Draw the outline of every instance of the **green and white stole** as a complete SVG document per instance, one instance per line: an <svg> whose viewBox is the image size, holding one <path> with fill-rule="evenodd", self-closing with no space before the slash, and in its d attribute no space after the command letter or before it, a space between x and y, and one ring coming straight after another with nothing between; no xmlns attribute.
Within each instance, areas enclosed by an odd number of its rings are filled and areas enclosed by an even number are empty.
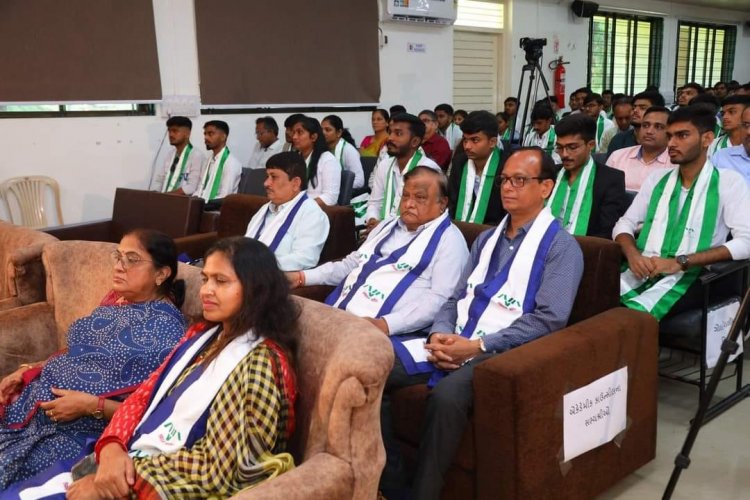
<svg viewBox="0 0 750 500"><path fill-rule="evenodd" d="M551 205L551 211L554 216L561 220L564 229L574 235L585 236L588 229L592 205L593 191L593 184L596 173L596 165L591 157L581 170L571 186L568 185L569 174L563 167L558 174L554 189L548 201Z"/></svg>
<svg viewBox="0 0 750 500"><path fill-rule="evenodd" d="M188 158L192 150L192 146L189 142L183 150L180 156L182 160L179 162L181 166L179 172L176 172L177 169L170 171L169 175L162 189L162 192L167 192L176 190L179 187L184 174Z"/></svg>
<svg viewBox="0 0 750 500"><path fill-rule="evenodd" d="M340 164L343 170L345 167L344 165L343 152L346 145L346 141L341 137L338 142L334 148L333 154Z"/></svg>
<svg viewBox="0 0 750 500"><path fill-rule="evenodd" d="M637 247L645 257L660 256L667 259L710 249L717 220L719 201L719 171L708 160L691 186L681 210L679 204L682 185L679 168L674 169L662 177L655 187L651 197L643 227L637 241ZM700 268L696 267L659 278L638 279L626 265L621 275L620 290L622 303L629 308L648 312L660 320L684 294L700 273Z"/></svg>
<svg viewBox="0 0 750 500"><path fill-rule="evenodd" d="M221 157L217 168L213 176L213 180L209 195L206 199L205 194L206 188L212 176L210 169L210 167L213 162L214 156L209 162L209 166L206 170L204 176L201 193L206 200L209 201L213 200L216 196L220 188L224 165L230 153L229 149L225 146L223 153Z"/></svg>
<svg viewBox="0 0 750 500"><path fill-rule="evenodd" d="M475 180L477 175L473 160L469 159L464 166L456 208L455 220L474 223L483 223L494 186L493 184L501 158L502 152L499 148L494 148L486 162L485 167L482 173L477 196L473 196Z"/></svg>
<svg viewBox="0 0 750 500"><path fill-rule="evenodd" d="M707 154L707 158L710 160L714 154L720 150L733 146L729 139L729 135L723 134L713 140L709 147Z"/></svg>
<svg viewBox="0 0 750 500"><path fill-rule="evenodd" d="M396 164L397 158L393 157L386 173L385 183L383 197L383 201L381 207L380 219L383 220L392 216L399 214L400 193L396 193L396 185L394 167L399 168ZM415 168L424 155L420 147L408 162L405 173Z"/></svg>
<svg viewBox="0 0 750 500"><path fill-rule="evenodd" d="M524 140L526 146L537 146L541 147L547 154L552 155L556 142L556 134L554 126L550 126L547 132L540 137L532 128L527 134L528 140ZM539 142L544 142L544 136L547 135L546 146L539 146Z"/></svg>
<svg viewBox="0 0 750 500"><path fill-rule="evenodd" d="M501 140L511 141L512 140L511 133L511 128L512 127L508 126L501 136Z"/></svg>

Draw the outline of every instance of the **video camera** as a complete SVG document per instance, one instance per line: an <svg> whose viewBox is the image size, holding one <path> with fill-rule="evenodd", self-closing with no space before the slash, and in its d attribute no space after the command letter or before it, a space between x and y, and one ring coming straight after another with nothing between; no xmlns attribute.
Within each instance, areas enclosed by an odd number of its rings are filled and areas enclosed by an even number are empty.
<svg viewBox="0 0 750 500"><path fill-rule="evenodd" d="M528 64L537 64L543 55L543 47L547 45L547 38L531 38L525 37L520 39L520 47L525 50L525 58Z"/></svg>

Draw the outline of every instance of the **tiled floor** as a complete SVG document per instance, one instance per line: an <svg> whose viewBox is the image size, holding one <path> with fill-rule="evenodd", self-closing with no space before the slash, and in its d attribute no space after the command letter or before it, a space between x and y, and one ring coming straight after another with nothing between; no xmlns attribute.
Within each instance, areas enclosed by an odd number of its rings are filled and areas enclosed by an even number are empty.
<svg viewBox="0 0 750 500"><path fill-rule="evenodd" d="M692 462L689 468L683 471L672 498L691 500L708 499L713 500L736 499L750 499L750 397L741 402L704 426L699 433L690 455ZM698 405L698 387L660 378L656 459L626 478L599 498L603 500L620 499L645 500L661 498L673 469L674 458L682 447L687 435L690 420L694 415ZM733 388L734 379L722 381L718 392L725 394ZM744 383L750 383L750 362L746 361L744 371Z"/></svg>

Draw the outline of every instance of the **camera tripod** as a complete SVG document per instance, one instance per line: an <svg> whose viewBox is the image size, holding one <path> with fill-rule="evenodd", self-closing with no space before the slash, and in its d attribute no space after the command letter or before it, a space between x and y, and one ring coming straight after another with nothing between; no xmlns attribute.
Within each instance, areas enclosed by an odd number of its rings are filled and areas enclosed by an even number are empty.
<svg viewBox="0 0 750 500"><path fill-rule="evenodd" d="M674 468L662 498L664 500L670 499L678 481L682 470L688 468L690 461L689 455L699 431L705 420L708 409L722 376L730 355L736 352L739 347L738 339L743 329L747 328L750 317L750 289L747 290L727 337L722 344L721 353L702 398L695 416L691 423L689 431L680 453L675 457ZM750 385L745 385L737 395L736 402L750 395Z"/></svg>
<svg viewBox="0 0 750 500"><path fill-rule="evenodd" d="M526 98L523 102L523 118L521 122L521 128L519 132L519 144L523 145L524 136L526 132L526 125L529 112L529 105L533 106L531 97L537 73L538 73L539 79L536 84L533 101L535 104L538 91L539 81L543 86L546 98L549 102L550 97L549 92L549 86L544 76L538 58L530 61L527 54L527 63L523 66L518 89L517 102L521 104L521 98L523 90L524 76L528 71L528 87L526 93ZM520 109L519 107L510 125L511 131L515 130L517 120L520 115Z"/></svg>

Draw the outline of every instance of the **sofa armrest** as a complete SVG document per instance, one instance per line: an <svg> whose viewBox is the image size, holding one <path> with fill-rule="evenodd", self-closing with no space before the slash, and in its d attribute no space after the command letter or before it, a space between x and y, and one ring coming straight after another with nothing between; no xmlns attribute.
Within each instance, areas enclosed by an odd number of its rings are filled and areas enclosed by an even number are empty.
<svg viewBox="0 0 750 500"><path fill-rule="evenodd" d="M45 243L38 243L16 249L11 256L10 265L7 271L11 295L16 297L21 305L29 304L45 300L46 278L46 273L41 257Z"/></svg>
<svg viewBox="0 0 750 500"><path fill-rule="evenodd" d="M56 237L60 240L66 241L71 240L98 241L110 241L111 237L112 219L102 220L84 223L70 224L45 229L44 232Z"/></svg>
<svg viewBox="0 0 750 500"><path fill-rule="evenodd" d="M328 296L334 289L336 287L325 285L313 285L309 286L305 286L292 290L291 294L301 297L323 303Z"/></svg>
<svg viewBox="0 0 750 500"><path fill-rule="evenodd" d="M262 484L255 488L240 493L231 498L245 500L275 499L294 500L321 499L353 499L353 489L354 479L350 464L335 456L321 451L294 469Z"/></svg>
<svg viewBox="0 0 750 500"><path fill-rule="evenodd" d="M747 270L750 266L750 260L744 260L719 262L706 266L699 276L699 279L702 285L706 285L720 279L742 270Z"/></svg>
<svg viewBox="0 0 750 500"><path fill-rule="evenodd" d="M177 249L178 255L184 253L188 254L193 259L197 259L203 257L206 251L218 238L218 234L215 232L199 233L174 239Z"/></svg>
<svg viewBox="0 0 750 500"><path fill-rule="evenodd" d="M544 498L551 491L560 492L559 498L593 498L620 479L654 457L656 441L658 322L648 314L623 308L615 308L537 340L492 358L476 367L474 374L477 486L482 498ZM564 475L561 467L563 444L563 396L624 366L628 366L627 429L624 439L617 445L611 442L577 457L564 466L569 468Z"/></svg>
<svg viewBox="0 0 750 500"><path fill-rule="evenodd" d="M45 302L0 311L0 378L15 370L20 364L44 360L51 354L59 350L57 328L52 307Z"/></svg>
<svg viewBox="0 0 750 500"><path fill-rule="evenodd" d="M16 297L12 297L0 300L0 312L16 308L25 305Z"/></svg>

